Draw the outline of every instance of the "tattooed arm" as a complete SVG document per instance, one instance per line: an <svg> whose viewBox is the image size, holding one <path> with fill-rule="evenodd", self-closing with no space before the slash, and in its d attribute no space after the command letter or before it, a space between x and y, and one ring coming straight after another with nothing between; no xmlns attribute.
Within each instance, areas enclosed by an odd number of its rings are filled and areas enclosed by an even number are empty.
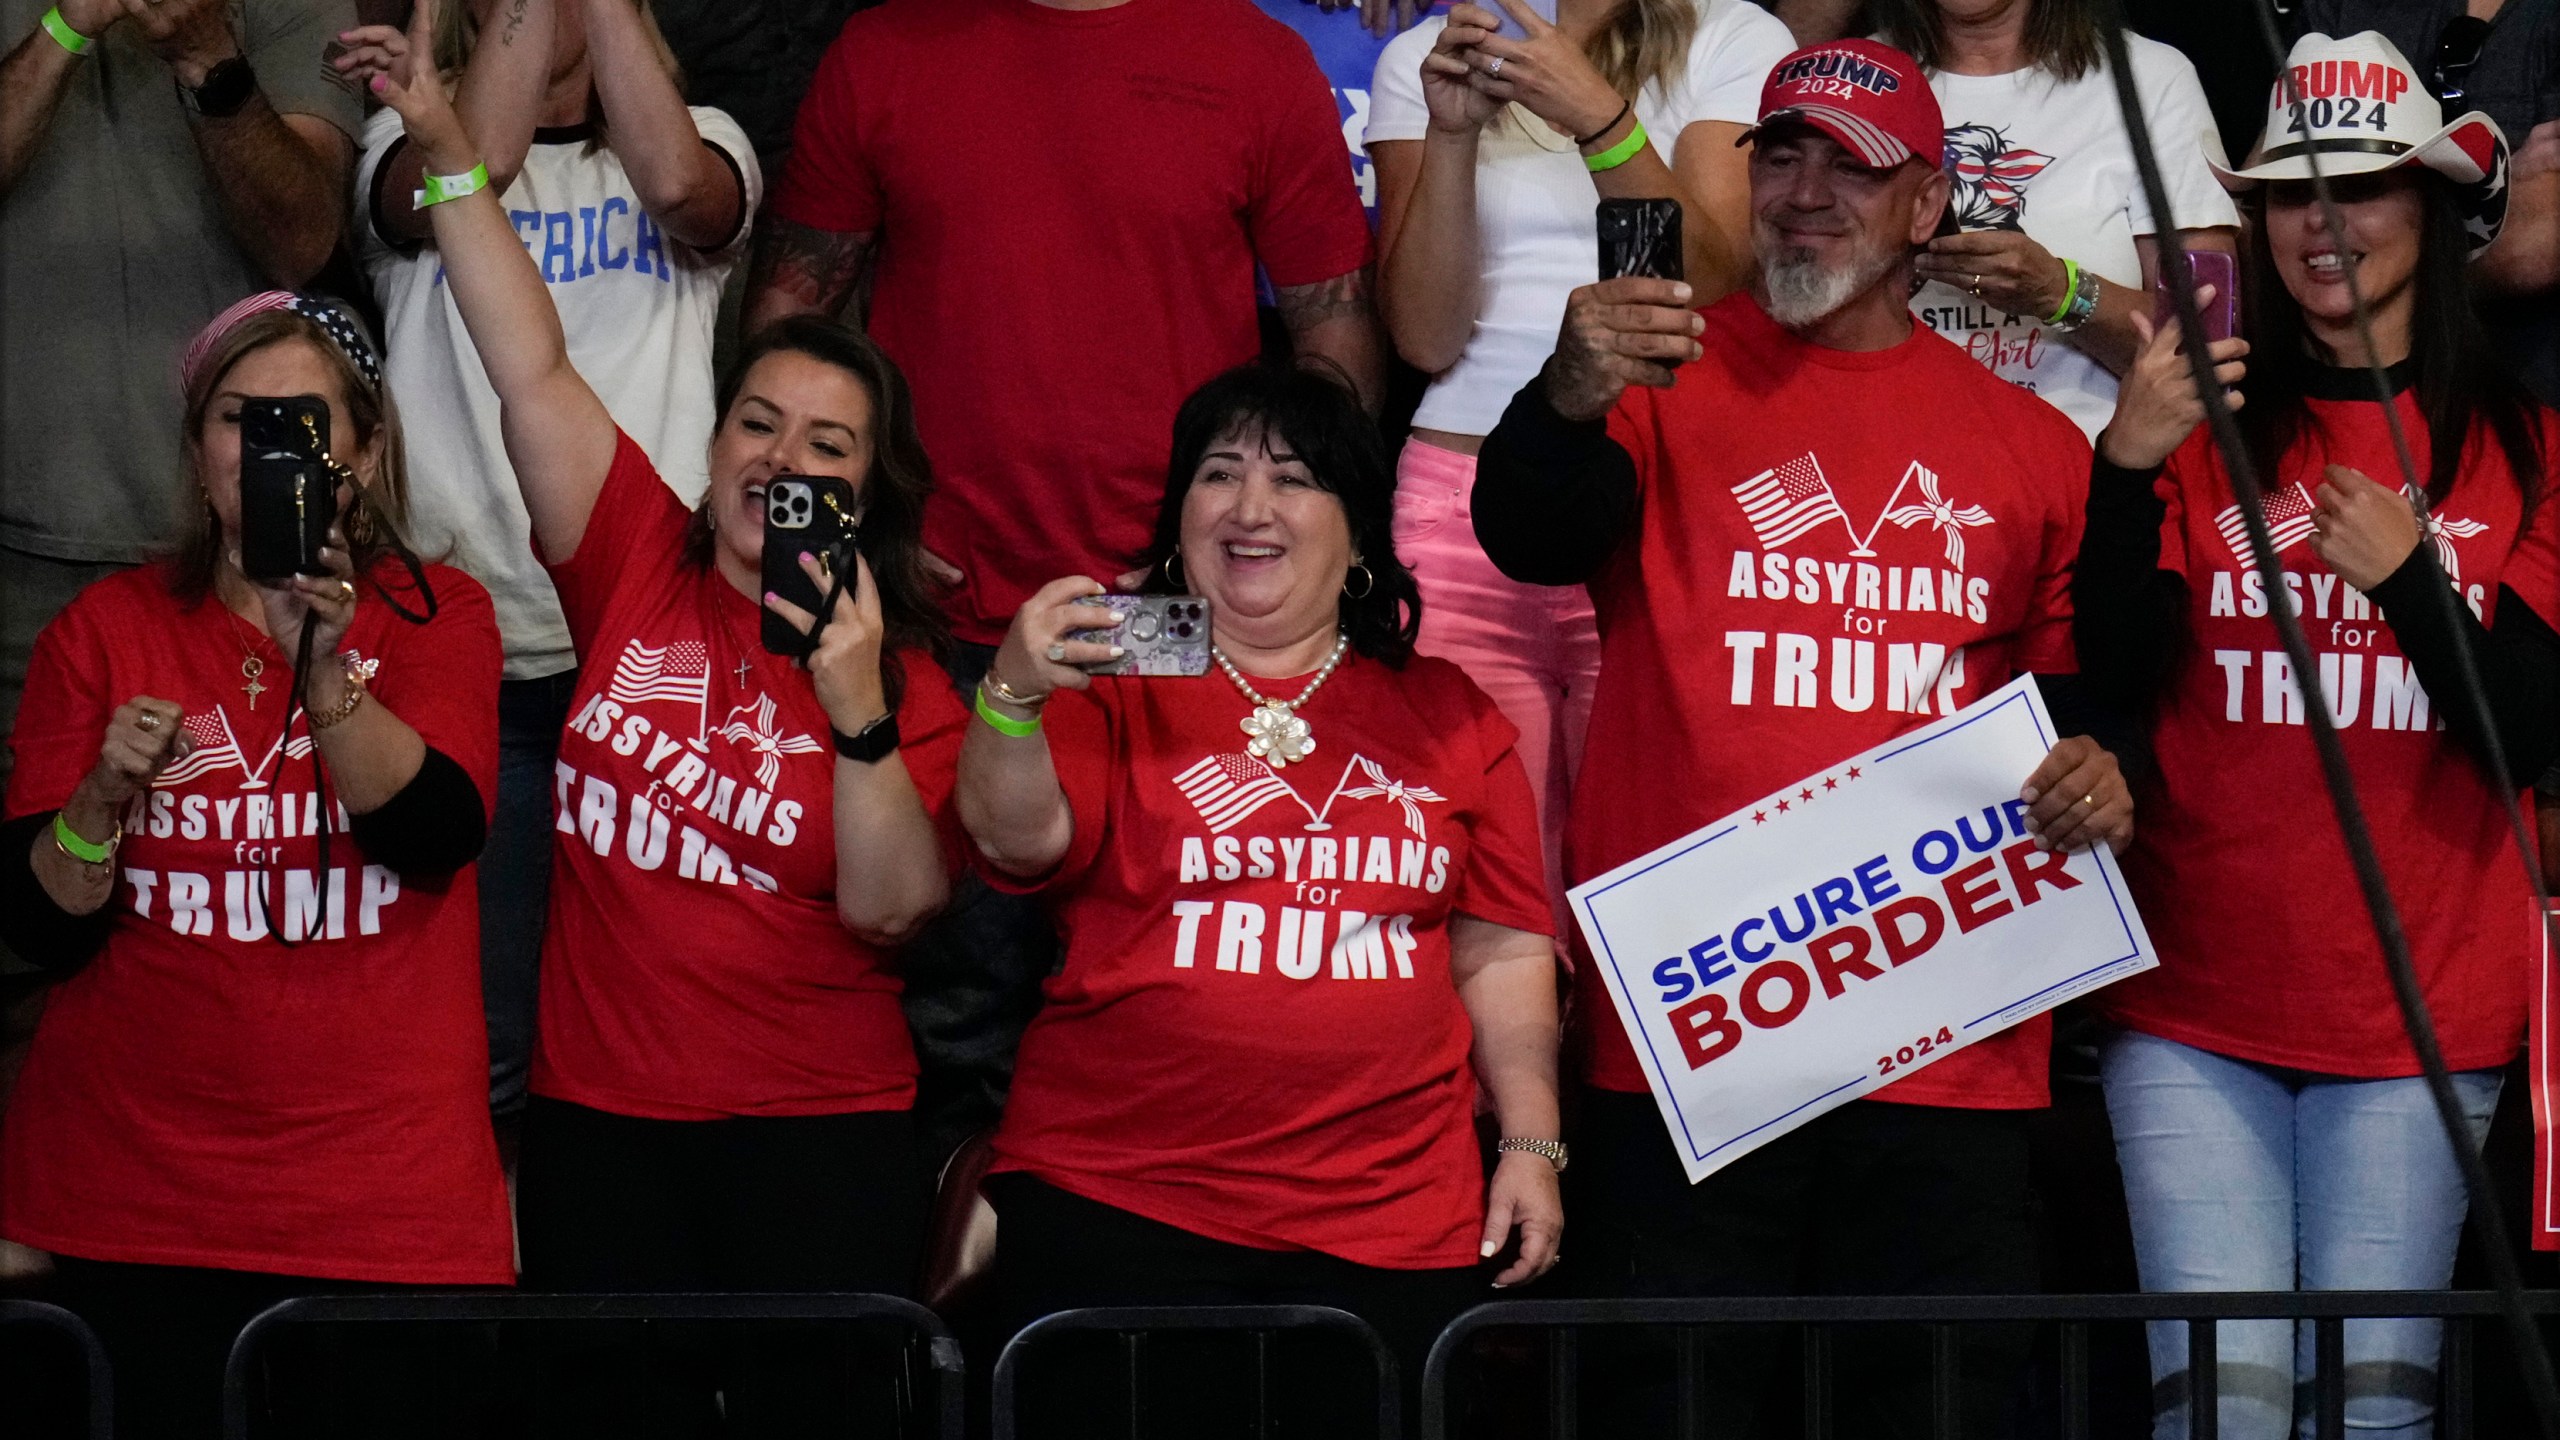
<svg viewBox="0 0 2560 1440"><path fill-rule="evenodd" d="M772 322L795 315L813 313L832 318L842 314L860 288L870 266L876 238L873 233L832 231L770 218L755 237L744 318L744 331L750 334Z"/></svg>
<svg viewBox="0 0 2560 1440"><path fill-rule="evenodd" d="M1302 363L1322 361L1339 370L1372 415L1381 403L1381 358L1376 318L1371 302L1371 276L1365 267L1318 283L1277 288L1278 309L1290 335L1296 357Z"/></svg>
<svg viewBox="0 0 2560 1440"><path fill-rule="evenodd" d="M547 101L555 0L504 0L480 31L452 102L489 172L492 189L503 196L522 168ZM417 148L403 141L380 163L368 202L379 235L393 243L414 244L429 238L429 220L413 204L424 170ZM354 73L368 64L386 63L393 49L405 49L406 37L397 26L378 26L351 33L355 48L335 63L342 72Z"/></svg>

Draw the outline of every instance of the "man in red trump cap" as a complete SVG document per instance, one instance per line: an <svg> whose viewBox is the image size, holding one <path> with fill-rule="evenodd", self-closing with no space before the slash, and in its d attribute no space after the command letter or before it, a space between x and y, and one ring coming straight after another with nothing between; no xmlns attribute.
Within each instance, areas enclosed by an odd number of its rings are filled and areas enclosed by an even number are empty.
<svg viewBox="0 0 2560 1440"><path fill-rule="evenodd" d="M2023 783L2038 835L2062 848L2129 838L2132 802L2112 756L2071 724L2071 579L2091 453L2074 424L1911 319L1912 257L1937 229L1948 196L1938 105L1916 62L1885 45L1854 39L1807 48L1779 63L1765 85L1750 167L1757 276L1750 288L1693 312L1685 284L1627 277L1577 289L1549 364L1514 400L1484 446L1473 517L1487 554L1516 580L1589 586L1603 639L1600 691L1567 822L1565 871L1578 884L1764 798L1820 806L1825 769L2031 672L2046 681L2067 737ZM1606 957L1585 957L1580 1005L1583 1092L1565 1250L1585 1289L1608 1295L2021 1292L2037 1288L2028 1198L2026 1113L2048 1104L2049 1020L2026 1022L1780 1136L1692 1185L1597 971ZM1875 1438L1929 1433L1927 1344L1920 1335L1840 1336L1839 1432ZM1965 1435L2003 1435L2022 1344L1977 1330L1965 1337ZM1775 1371L1764 1345L1720 1339L1708 1358L1711 1405L1746 1435ZM1640 1356L1634 1372L1585 1391L1638 1407L1649 1392ZM1620 1414L1609 1433L1663 1433L1657 1417ZM1651 995L1650 968L1625 978ZM1701 1069L1730 1048L1706 1043Z"/></svg>

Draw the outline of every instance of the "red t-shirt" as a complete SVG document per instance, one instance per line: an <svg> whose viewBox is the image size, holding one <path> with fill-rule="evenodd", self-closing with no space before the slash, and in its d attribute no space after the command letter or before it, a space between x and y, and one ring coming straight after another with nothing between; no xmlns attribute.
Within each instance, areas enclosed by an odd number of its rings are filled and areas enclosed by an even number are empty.
<svg viewBox="0 0 2560 1440"><path fill-rule="evenodd" d="M487 1111L487 1048L480 996L476 872L407 877L368 861L341 810L332 820L327 884L315 882L319 809L307 721L288 705L292 656L215 601L187 604L170 594L171 571L156 565L92 584L42 632L30 663L6 808L11 817L59 809L94 765L113 709L140 694L180 704L194 748L127 812L105 949L52 990L9 1109L0 1161L0 1233L37 1248L94 1260L205 1267L402 1284L508 1284L514 1278L508 1204ZM409 624L368 591L341 646L378 662L371 697L465 770L486 804L495 791L500 640L487 592L458 570L428 566L439 611L426 625ZM412 611L423 603L396 567L378 572ZM264 661L261 697L243 693L246 652Z"/></svg>
<svg viewBox="0 0 2560 1440"><path fill-rule="evenodd" d="M833 751L827 717L804 670L761 649L759 607L711 568L679 559L691 517L625 435L575 556L549 567L583 666L555 769L555 862L541 973L533 1093L625 1115L665 1120L902 1110L913 1102L916 1064L887 955L846 931L837 914ZM954 847L949 801L963 713L942 671L910 654L900 715L904 761L927 808Z"/></svg>
<svg viewBox="0 0 2560 1440"><path fill-rule="evenodd" d="M1259 353L1253 271L1258 260L1278 286L1311 284L1361 269L1370 245L1332 94L1304 41L1244 0L1131 0L1106 10L1068 11L1020 0L901 0L853 17L825 58L802 106L774 214L788 223L879 236L870 330L906 373L938 483L927 513L926 543L967 577L949 605L962 638L994 643L1032 590L1065 574L1110 577L1136 564L1159 508L1175 410L1197 385Z"/></svg>
<svg viewBox="0 0 2560 1440"><path fill-rule="evenodd" d="M2187 635L2153 728L2158 774L2138 797L2139 834L2124 863L2162 964L2103 992L2098 1001L2118 1023L2221 1054L2326 1074L2395 1078L2419 1074L2322 782L2297 686L2246 550L2231 488L2202 432L2174 456L2157 485L2167 502L2160 566L2188 579ZM2328 463L2349 465L2387 484L2401 473L2378 402L2311 400L2317 428L2285 458L2269 488L2269 511L2288 576L2435 1022L2452 1069L2497 1068L2520 1049L2533 959L2531 894L2498 796L2477 761L2443 727L2381 613L2319 560L2307 538L2312 499ZM2428 540L2460 595L2491 624L2502 584L2548 622L2560 623L2560 509L2546 501L2520 530L2522 496L2501 449L2482 435L2440 506ZM2430 462L2426 427L2412 391L2396 402L2422 476ZM2545 453L2560 455L2560 422L2543 413Z"/></svg>
<svg viewBox="0 0 2560 1440"><path fill-rule="evenodd" d="M2090 449L2073 424L2031 393L2004 383L1924 326L1888 350L1844 353L1794 339L1742 292L1705 310L1704 359L1681 368L1671 389L1630 388L1609 419L1609 433L1633 456L1643 506L1640 528L1590 583L1603 644L1600 686L1568 818L1565 865L1575 884L1657 848L1789 783L1956 709L2023 672L2073 672L2069 583L2082 527ZM1874 1099L1974 1108L2024 1108L2046 1104L2050 1023L2040 1017L1893 1084ZM1642 1093L1648 1086L1593 965L1580 968L1589 1078L1600 1087Z"/></svg>
<svg viewBox="0 0 2560 1440"><path fill-rule="evenodd" d="M1447 926L1454 912L1541 935L1551 930L1534 805L1507 720L1453 665L1417 657L1401 671L1348 658L1304 712L1321 748L1278 773L1241 753L1247 702L1224 677L1098 679L1089 695L1061 694L1045 717L1055 766L1074 815L1074 842L1045 887L1066 944L1066 961L1025 1037L996 1147L999 1169L1028 1171L1071 1192L1218 1240L1269 1249L1307 1248L1377 1267L1412 1269L1472 1265L1482 1218L1483 1173L1474 1135L1470 1023L1452 984ZM1266 694L1297 695L1310 677L1256 683Z"/></svg>

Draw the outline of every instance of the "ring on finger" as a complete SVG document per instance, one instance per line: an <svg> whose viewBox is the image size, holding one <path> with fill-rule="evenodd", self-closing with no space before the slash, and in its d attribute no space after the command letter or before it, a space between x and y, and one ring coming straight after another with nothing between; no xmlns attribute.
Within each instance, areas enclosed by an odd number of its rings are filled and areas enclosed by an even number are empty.
<svg viewBox="0 0 2560 1440"><path fill-rule="evenodd" d="M1066 656L1065 644L1061 643L1054 643L1047 647L1045 655L1048 660L1053 663L1064 663Z"/></svg>
<svg viewBox="0 0 2560 1440"><path fill-rule="evenodd" d="M347 601L351 601L356 598L356 588L350 580L341 579L338 583L340 599Z"/></svg>
<svg viewBox="0 0 2560 1440"><path fill-rule="evenodd" d="M135 727L145 733L155 733L161 728L162 718L157 712L145 711L140 714L135 722Z"/></svg>
<svg viewBox="0 0 2560 1440"><path fill-rule="evenodd" d="M2093 811L2100 806L2095 798L2094 793L2084 795L2080 803Z"/></svg>
<svg viewBox="0 0 2560 1440"><path fill-rule="evenodd" d="M1499 78L1506 57L1494 56L1488 60L1484 72L1489 79Z"/></svg>

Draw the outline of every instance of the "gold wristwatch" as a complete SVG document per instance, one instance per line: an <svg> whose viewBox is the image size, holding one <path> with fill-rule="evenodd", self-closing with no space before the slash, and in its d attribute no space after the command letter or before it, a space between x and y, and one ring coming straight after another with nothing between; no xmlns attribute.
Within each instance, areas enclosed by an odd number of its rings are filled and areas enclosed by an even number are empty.
<svg viewBox="0 0 2560 1440"><path fill-rule="evenodd" d="M1562 1141L1511 1137L1505 1137L1498 1141L1497 1152L1517 1152L1533 1154L1547 1160L1561 1174L1568 1165L1568 1148Z"/></svg>

